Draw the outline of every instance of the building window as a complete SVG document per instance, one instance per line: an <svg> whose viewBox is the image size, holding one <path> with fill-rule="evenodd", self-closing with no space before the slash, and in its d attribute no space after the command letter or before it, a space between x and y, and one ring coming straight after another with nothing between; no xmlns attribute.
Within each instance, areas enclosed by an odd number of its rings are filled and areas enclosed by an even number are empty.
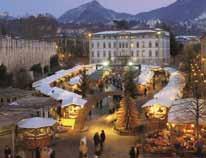
<svg viewBox="0 0 206 158"><path fill-rule="evenodd" d="M149 48L152 48L152 42L150 40L149 44Z"/></svg>
<svg viewBox="0 0 206 158"><path fill-rule="evenodd" d="M152 57L152 52L153 51L149 50L149 57Z"/></svg>
<svg viewBox="0 0 206 158"><path fill-rule="evenodd" d="M137 42L136 45L137 48L139 48L139 42Z"/></svg>
<svg viewBox="0 0 206 158"><path fill-rule="evenodd" d="M111 57L111 51L109 51L108 54L109 57Z"/></svg>
<svg viewBox="0 0 206 158"><path fill-rule="evenodd" d="M126 47L125 46L123 42L122 44L122 48Z"/></svg>
<svg viewBox="0 0 206 158"><path fill-rule="evenodd" d="M157 41L155 44L156 47L159 47L159 43Z"/></svg>
<svg viewBox="0 0 206 158"><path fill-rule="evenodd" d="M93 42L91 47L94 48L94 44Z"/></svg>
<svg viewBox="0 0 206 158"><path fill-rule="evenodd" d="M155 53L156 58L157 57L159 56L159 52L157 50Z"/></svg>
<svg viewBox="0 0 206 158"><path fill-rule="evenodd" d="M113 45L114 48L116 48L116 42L114 42Z"/></svg>
<svg viewBox="0 0 206 158"><path fill-rule="evenodd" d="M126 42L125 46L126 45L125 47L128 48L128 43Z"/></svg>
<svg viewBox="0 0 206 158"><path fill-rule="evenodd" d="M131 52L131 56L134 56L134 52L132 50Z"/></svg>
<svg viewBox="0 0 206 158"><path fill-rule="evenodd" d="M138 58L139 55L139 51L136 51L136 55Z"/></svg>
<svg viewBox="0 0 206 158"><path fill-rule="evenodd" d="M119 43L119 48L121 48L121 43Z"/></svg>
<svg viewBox="0 0 206 158"><path fill-rule="evenodd" d="M145 48L145 42L143 40L142 44L142 48Z"/></svg>
<svg viewBox="0 0 206 158"><path fill-rule="evenodd" d="M97 48L99 48L99 41L97 44Z"/></svg>
<svg viewBox="0 0 206 158"><path fill-rule="evenodd" d="M111 43L109 41L108 46L110 49L111 47Z"/></svg>
<svg viewBox="0 0 206 158"><path fill-rule="evenodd" d="M100 54L98 50L97 53L97 57L100 57Z"/></svg>
<svg viewBox="0 0 206 158"><path fill-rule="evenodd" d="M94 57L94 52L92 52L92 57Z"/></svg>
<svg viewBox="0 0 206 158"><path fill-rule="evenodd" d="M106 44L104 42L103 44L103 48L106 48Z"/></svg>
<svg viewBox="0 0 206 158"><path fill-rule="evenodd" d="M106 52L104 50L103 54L103 57L106 57Z"/></svg>
<svg viewBox="0 0 206 158"><path fill-rule="evenodd" d="M146 50L142 50L142 57L146 56L144 55L145 51Z"/></svg>

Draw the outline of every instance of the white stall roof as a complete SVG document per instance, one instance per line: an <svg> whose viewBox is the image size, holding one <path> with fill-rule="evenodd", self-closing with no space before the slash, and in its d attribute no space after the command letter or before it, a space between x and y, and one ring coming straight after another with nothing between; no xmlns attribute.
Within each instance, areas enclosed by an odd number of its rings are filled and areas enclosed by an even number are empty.
<svg viewBox="0 0 206 158"><path fill-rule="evenodd" d="M81 82L81 75L79 75L70 79L69 83L73 85L78 84Z"/></svg>
<svg viewBox="0 0 206 158"><path fill-rule="evenodd" d="M75 105L79 106L84 107L84 106L87 102L87 100L81 98L73 97L69 97L71 98L64 99L62 102L61 108L62 107L66 107L74 104Z"/></svg>
<svg viewBox="0 0 206 158"><path fill-rule="evenodd" d="M17 125L19 128L34 129L46 127L50 127L54 125L55 125L56 121L54 119L48 118L35 117L33 118L24 119L18 122Z"/></svg>
<svg viewBox="0 0 206 158"><path fill-rule="evenodd" d="M63 100L67 98L73 97L82 98L82 96L72 92L67 91L63 89L57 87L53 87L49 94L48 95L54 99L57 100Z"/></svg>
<svg viewBox="0 0 206 158"><path fill-rule="evenodd" d="M42 94L46 95L50 94L48 93L53 89L47 84L42 84L41 86L37 87L36 86L36 90L40 91Z"/></svg>
<svg viewBox="0 0 206 158"><path fill-rule="evenodd" d="M149 101L142 106L143 108L148 107L155 105L159 105L164 106L169 108L172 104L172 101L168 99L164 98L165 99L161 98L157 98L159 99L153 99Z"/></svg>

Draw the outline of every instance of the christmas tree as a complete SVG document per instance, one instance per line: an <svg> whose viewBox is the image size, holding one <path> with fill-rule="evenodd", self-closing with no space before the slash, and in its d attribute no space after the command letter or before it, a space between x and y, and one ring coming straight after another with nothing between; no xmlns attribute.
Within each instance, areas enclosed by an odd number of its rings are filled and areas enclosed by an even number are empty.
<svg viewBox="0 0 206 158"><path fill-rule="evenodd" d="M117 129L130 130L131 130L137 127L139 123L139 114L137 110L135 102L132 98L127 95L125 95L120 102L120 107L117 113L117 117L116 126Z"/></svg>

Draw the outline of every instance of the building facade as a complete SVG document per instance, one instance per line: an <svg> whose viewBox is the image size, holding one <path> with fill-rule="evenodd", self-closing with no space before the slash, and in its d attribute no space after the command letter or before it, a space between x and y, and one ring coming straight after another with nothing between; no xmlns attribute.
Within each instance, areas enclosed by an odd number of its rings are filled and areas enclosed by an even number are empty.
<svg viewBox="0 0 206 158"><path fill-rule="evenodd" d="M138 30L116 31L108 31L95 33L91 35L90 40L90 63L101 63L109 59L116 64L121 64L125 62L125 60L132 62L136 64L148 64L159 65L168 64L170 61L170 33L163 30L158 29L150 30Z"/></svg>
<svg viewBox="0 0 206 158"><path fill-rule="evenodd" d="M9 37L3 36L5 37L0 37L0 65L3 64L6 66L9 72L17 71L22 68L29 70L34 64L38 64L40 63L42 67L46 66L46 65L50 66L50 58L55 55L56 55L56 43L54 42L44 41L34 40L30 40L20 39Z"/></svg>

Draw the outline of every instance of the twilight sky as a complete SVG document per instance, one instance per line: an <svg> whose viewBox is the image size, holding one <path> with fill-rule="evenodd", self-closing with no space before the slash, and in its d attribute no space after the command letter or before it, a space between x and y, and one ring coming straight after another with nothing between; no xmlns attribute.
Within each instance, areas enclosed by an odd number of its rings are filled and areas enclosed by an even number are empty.
<svg viewBox="0 0 206 158"><path fill-rule="evenodd" d="M47 13L45 12L50 13L58 17L66 11L87 2L92 1L90 0L0 0L0 12L5 11L9 12L11 15L16 16L20 16L28 14ZM134 14L144 11L148 11L154 9L164 6L166 6L176 1L177 0L98 0L104 7L115 10L116 11L125 12L129 13Z"/></svg>

